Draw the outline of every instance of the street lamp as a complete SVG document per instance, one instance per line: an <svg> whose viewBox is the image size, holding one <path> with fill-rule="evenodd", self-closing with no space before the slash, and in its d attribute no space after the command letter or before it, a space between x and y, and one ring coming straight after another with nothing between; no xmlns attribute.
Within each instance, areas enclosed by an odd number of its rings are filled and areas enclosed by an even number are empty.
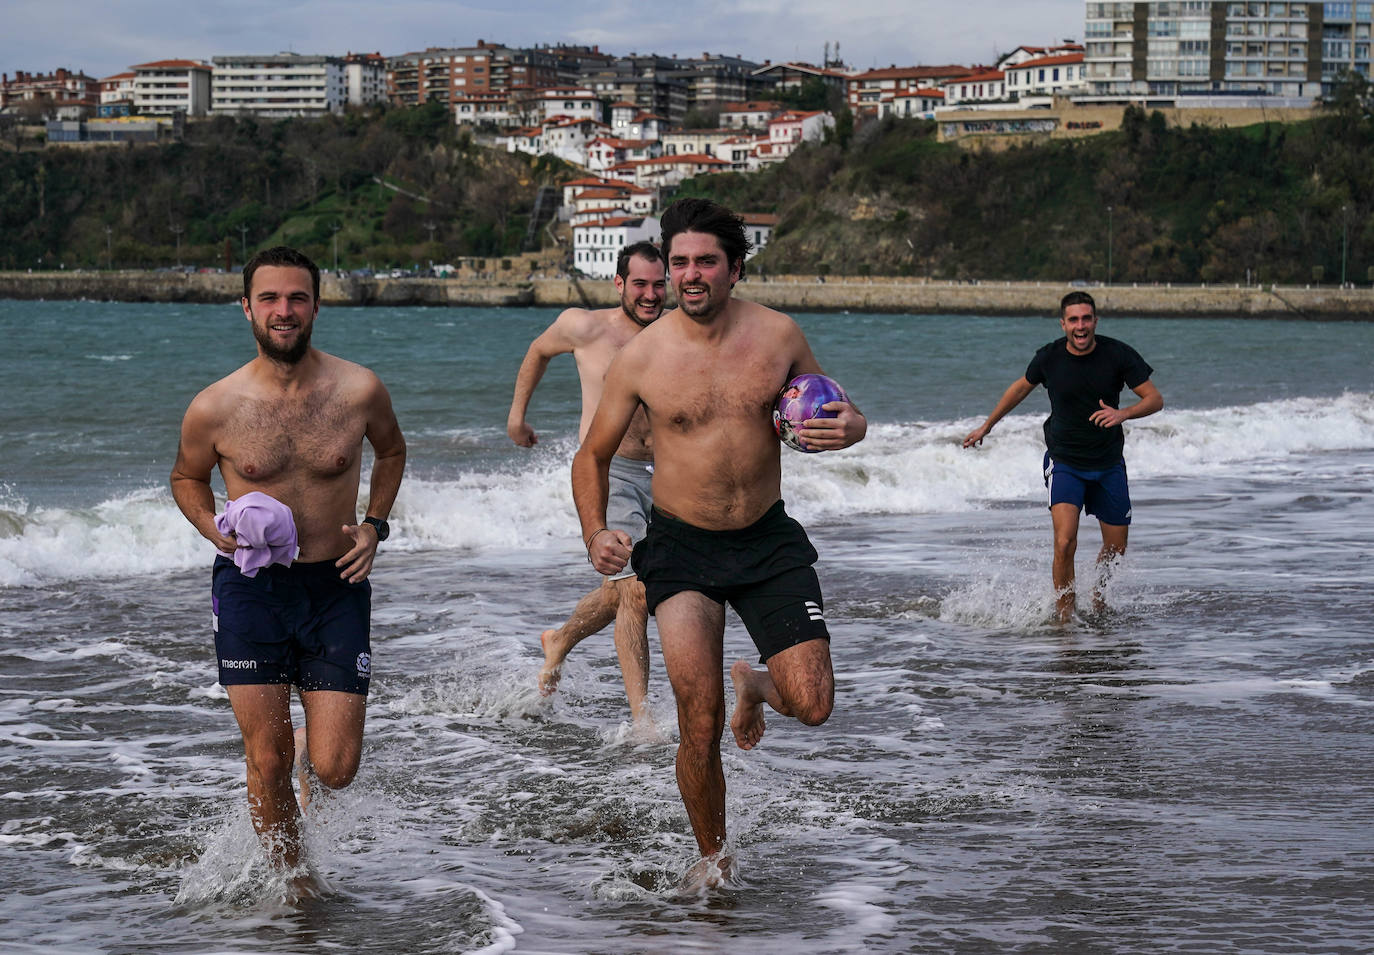
<svg viewBox="0 0 1374 955"><path fill-rule="evenodd" d="M338 273L338 261L337 234L341 227L341 223L336 222L332 227L333 239L333 267L335 272Z"/></svg>
<svg viewBox="0 0 1374 955"><path fill-rule="evenodd" d="M1114 234L1113 231L1113 206L1108 205L1107 209L1109 220L1109 236L1108 249L1107 272L1107 281L1106 283L1109 287L1112 283Z"/></svg>
<svg viewBox="0 0 1374 955"><path fill-rule="evenodd" d="M177 266L181 267L180 244L180 236L184 231L184 227L177 225L169 226L169 229L176 237L176 248Z"/></svg>
<svg viewBox="0 0 1374 955"><path fill-rule="evenodd" d="M107 267L113 268L111 241L112 227L105 225L104 229L107 239Z"/></svg>
<svg viewBox="0 0 1374 955"><path fill-rule="evenodd" d="M249 228L245 225L241 225L239 229L241 233L241 247L243 259L246 265L247 260L246 249L246 233Z"/></svg>

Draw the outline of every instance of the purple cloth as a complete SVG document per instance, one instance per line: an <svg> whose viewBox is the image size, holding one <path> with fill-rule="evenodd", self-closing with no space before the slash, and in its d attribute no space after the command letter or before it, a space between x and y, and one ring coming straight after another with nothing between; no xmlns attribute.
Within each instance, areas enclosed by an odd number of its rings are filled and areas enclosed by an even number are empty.
<svg viewBox="0 0 1374 955"><path fill-rule="evenodd" d="M289 507L267 494L254 491L228 502L224 513L216 516L215 523L220 534L227 536L232 533L241 545L233 554L221 552L232 558L245 577L254 577L258 570L273 563L278 563L289 566L299 552L297 532L292 513Z"/></svg>

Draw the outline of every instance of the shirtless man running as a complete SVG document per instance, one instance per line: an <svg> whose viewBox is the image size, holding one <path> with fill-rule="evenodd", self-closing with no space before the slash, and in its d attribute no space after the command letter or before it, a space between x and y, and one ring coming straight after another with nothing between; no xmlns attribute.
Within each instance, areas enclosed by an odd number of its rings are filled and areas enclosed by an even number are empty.
<svg viewBox="0 0 1374 955"><path fill-rule="evenodd" d="M518 372L507 426L508 434L518 446L533 447L538 439L525 417L534 390L555 355L573 353L583 391L579 438L584 439L601 395L605 373L618 352L663 312L666 288L662 252L649 241L623 247L618 257L615 287L621 299L618 307L598 310L566 309L530 346ZM541 642L545 660L538 676L539 691L548 696L556 690L563 662L575 645L615 620L614 641L633 720L637 725L648 720L647 693L649 662L644 587L629 569L606 576L602 584L583 597L562 626L542 632ZM611 461L609 525L637 540L642 538L648 521L653 455L647 419L642 412L633 418Z"/></svg>
<svg viewBox="0 0 1374 955"><path fill-rule="evenodd" d="M742 272L749 245L741 218L707 199L682 199L662 215L664 249L679 306L627 344L608 371L600 403L573 465L573 488L585 541L595 567L604 574L618 573L629 560L645 585L648 608L656 616L665 664L677 702L680 742L676 763L678 784L702 859L687 873L687 884L712 884L728 876L732 864L725 854L725 785L719 749L726 711L722 673L725 602L735 607L760 651L763 671L740 659L730 668L738 703L729 725L740 748L752 749L764 736L764 706L813 726L825 722L833 707L833 676L819 582L811 565L818 558L800 525L784 513L780 490L780 446L770 418L776 395L793 376L822 371L799 327L786 315L730 295ZM646 414L654 437L653 516L645 538L637 544L605 521L609 466L622 437L640 414ZM838 417L806 421L800 433L809 445L825 450L845 448L864 438L867 421L854 405L835 401L824 406Z"/></svg>
<svg viewBox="0 0 1374 955"><path fill-rule="evenodd" d="M291 779L299 739L308 747L310 774L327 789L350 784L360 763L366 699L371 673L369 574L402 478L407 450L386 389L369 369L313 349L309 343L319 304L319 271L312 261L292 248L278 247L261 252L244 267L242 309L257 342L258 357L199 393L186 410L170 488L186 519L218 549L211 583L219 674L243 737L251 820L269 855L304 887L298 810ZM230 502L259 491L290 509L300 550L295 562L241 570L233 555L249 544L218 527L211 475L219 467ZM356 513L364 440L372 446L374 457L367 508L360 523ZM292 733L289 693L297 685L305 715L304 734Z"/></svg>

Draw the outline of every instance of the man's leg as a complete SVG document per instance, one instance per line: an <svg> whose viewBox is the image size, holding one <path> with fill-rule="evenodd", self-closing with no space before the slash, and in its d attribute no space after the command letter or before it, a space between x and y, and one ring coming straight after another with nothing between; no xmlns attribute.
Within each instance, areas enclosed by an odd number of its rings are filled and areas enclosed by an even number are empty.
<svg viewBox="0 0 1374 955"><path fill-rule="evenodd" d="M834 680L828 640L812 639L788 648L768 658L766 671L757 671L744 659L732 664L731 673L738 703L731 719L731 728L740 749L752 749L764 735L765 725L762 704L766 704L782 715L796 718L807 725L820 725L828 719L834 703Z"/></svg>
<svg viewBox="0 0 1374 955"><path fill-rule="evenodd" d="M541 695L549 696L556 691L561 674L561 666L568 653L585 638L599 631L616 618L619 601L619 591L614 582L607 578L602 584L581 599L568 619L561 627L544 631L540 638L546 660L538 675L538 684Z"/></svg>
<svg viewBox="0 0 1374 955"><path fill-rule="evenodd" d="M305 715L305 751L297 754L301 773L301 806L305 809L312 798L311 783L318 783L326 790L344 788L352 782L360 763L365 714L366 696L359 694L328 690L315 690L301 693Z"/></svg>
<svg viewBox="0 0 1374 955"><path fill-rule="evenodd" d="M647 636L647 609L644 585L634 576L612 581L618 593L614 632L614 640L632 717L635 723L649 720L647 701L649 666L649 650Z"/></svg>
<svg viewBox="0 0 1374 955"><path fill-rule="evenodd" d="M1062 623L1069 622L1075 607L1075 571L1074 562L1080 517L1079 505L1068 503L1056 503L1051 508L1054 542L1052 577L1056 595L1057 620Z"/></svg>
<svg viewBox="0 0 1374 955"><path fill-rule="evenodd" d="M655 612L665 665L676 699L680 736L676 765L677 782L702 857L711 857L722 851L725 841L725 786L720 754L720 739L724 724L723 649L724 607L698 592L680 592L660 603Z"/></svg>
<svg viewBox="0 0 1374 955"><path fill-rule="evenodd" d="M301 861L299 814L291 780L294 744L290 715L290 686L285 684L269 685L229 685L226 690L243 738L247 771L247 784L250 815L254 828L271 858L285 869L296 869Z"/></svg>
<svg viewBox="0 0 1374 955"><path fill-rule="evenodd" d="M1095 613L1102 613L1106 608L1103 591L1117 561L1126 552L1129 525L1113 525L1099 521L1103 543L1097 558L1097 582L1094 588L1093 599L1093 609Z"/></svg>

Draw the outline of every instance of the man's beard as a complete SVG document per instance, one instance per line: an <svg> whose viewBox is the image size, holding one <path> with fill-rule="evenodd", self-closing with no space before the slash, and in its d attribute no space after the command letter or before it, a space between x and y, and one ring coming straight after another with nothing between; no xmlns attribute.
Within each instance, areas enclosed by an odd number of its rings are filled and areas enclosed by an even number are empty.
<svg viewBox="0 0 1374 955"><path fill-rule="evenodd" d="M640 318L637 312L637 307L634 299L628 299L622 296L621 303L622 310L624 314L641 327L647 327L654 319L646 321ZM653 316L656 319L658 315Z"/></svg>
<svg viewBox="0 0 1374 955"><path fill-rule="evenodd" d="M303 326L294 344L287 348L278 347L272 340L270 330L265 322L261 327L255 320L252 325L255 338L264 356L271 360L284 364L293 365L299 363L309 351L312 328L308 326Z"/></svg>

